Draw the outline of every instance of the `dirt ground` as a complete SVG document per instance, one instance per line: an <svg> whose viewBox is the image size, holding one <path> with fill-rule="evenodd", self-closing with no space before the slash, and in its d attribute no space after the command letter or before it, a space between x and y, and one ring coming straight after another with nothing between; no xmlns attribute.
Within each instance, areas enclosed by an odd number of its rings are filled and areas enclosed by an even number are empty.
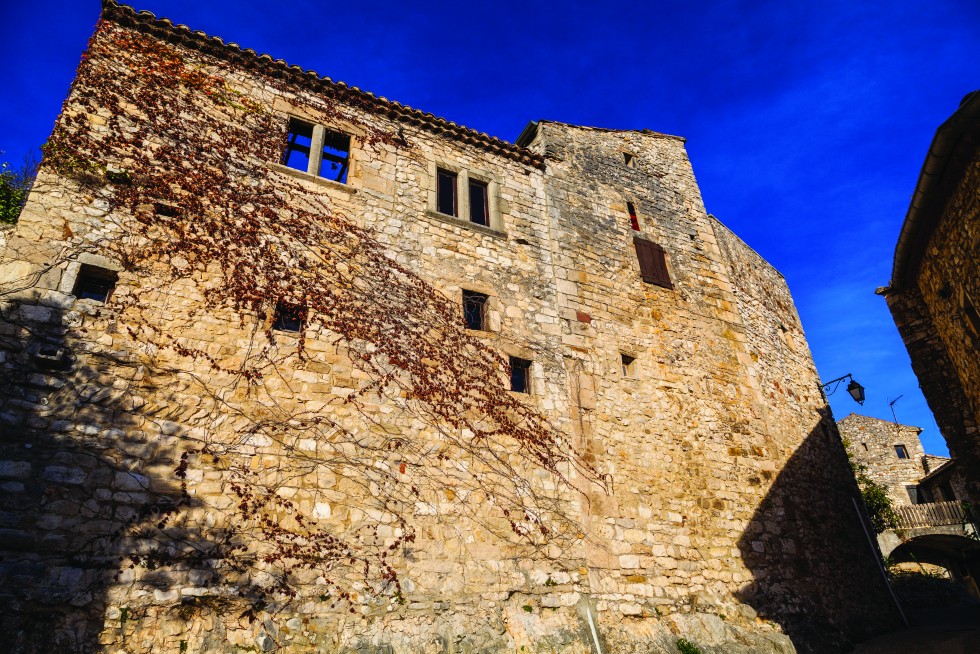
<svg viewBox="0 0 980 654"><path fill-rule="evenodd" d="M885 634L861 644L854 650L852 654L980 654L980 605L974 604L939 610L923 611L909 616L912 627Z"/></svg>

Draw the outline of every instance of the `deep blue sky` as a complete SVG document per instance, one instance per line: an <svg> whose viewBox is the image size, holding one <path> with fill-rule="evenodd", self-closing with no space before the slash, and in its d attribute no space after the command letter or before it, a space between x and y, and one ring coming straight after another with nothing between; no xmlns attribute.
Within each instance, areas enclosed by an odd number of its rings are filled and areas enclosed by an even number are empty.
<svg viewBox="0 0 980 654"><path fill-rule="evenodd" d="M859 408L841 388L830 400L838 420L853 411L891 419L888 400L902 396L895 407L900 422L922 426L926 452L946 454L945 445L918 388L906 353L883 300L872 292L888 282L897 235L933 133L967 92L980 88L980 4L976 0L904 2L753 0L615 2L333 2L306 0L212 2L173 0L141 0L136 7L511 141L529 120L541 118L613 128L645 128L685 136L706 207L784 273L792 290L821 376L825 380L851 373L867 388L868 402ZM99 12L98 0L36 0L0 3L0 40L6 52L0 109L0 147L14 163L47 138Z"/></svg>

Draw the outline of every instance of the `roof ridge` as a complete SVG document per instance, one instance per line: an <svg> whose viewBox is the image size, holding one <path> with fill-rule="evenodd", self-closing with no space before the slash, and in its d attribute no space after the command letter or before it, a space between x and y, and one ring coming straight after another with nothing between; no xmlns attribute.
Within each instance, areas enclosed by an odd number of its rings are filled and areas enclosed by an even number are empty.
<svg viewBox="0 0 980 654"><path fill-rule="evenodd" d="M132 27L158 37L163 33L175 38L182 45L195 48L207 53L244 63L250 63L270 75L291 77L294 82L319 85L321 90L369 105L386 114L390 119L421 127L435 134L449 133L459 137L462 141L527 165L544 168L544 157L515 144L435 115L386 98L302 67L254 50L206 33L183 24L176 24L168 18L158 18L150 11L136 9L113 0L102 0L102 17L125 27Z"/></svg>

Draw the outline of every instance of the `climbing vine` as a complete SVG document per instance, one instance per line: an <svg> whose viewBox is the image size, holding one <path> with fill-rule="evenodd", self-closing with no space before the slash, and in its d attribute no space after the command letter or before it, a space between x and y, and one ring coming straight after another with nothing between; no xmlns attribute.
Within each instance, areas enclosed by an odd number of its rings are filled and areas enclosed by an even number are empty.
<svg viewBox="0 0 980 654"><path fill-rule="evenodd" d="M287 119L254 98L289 91L281 80L259 75L259 96L248 92L227 62L179 49L147 35L106 21L98 26L56 130L44 148L44 169L68 178L106 205L105 214L87 235L64 229L76 245L96 243L99 253L123 265L119 287L102 315L127 339L127 354L112 353L127 365L147 365L157 393L167 388L188 404L186 411L173 410L182 447L173 465L176 490L169 504L146 509L120 531L135 543L126 553L132 564L150 568L205 561L223 571L225 581L251 602L246 618L274 602L296 597L299 584L318 584L320 601L354 608L368 596L396 605L405 597L397 560L414 545L420 516L434 515L445 502L487 531L513 544L566 547L582 536L554 488L571 488L571 470L592 476L571 457L562 433L534 408L505 389L506 359L464 329L458 307L407 267L395 262L371 232L335 209L327 198L274 167L285 147ZM345 395L325 394L313 403L290 375L292 368L319 370L331 352L354 370ZM362 130L364 146L400 147L404 156L419 156L400 135L372 126L327 97L316 108ZM295 339L272 330L276 305L293 307L305 327ZM200 480L217 480L229 503L223 521L196 491ZM222 331L246 335L234 347L208 340L200 330L223 321ZM301 488L324 493L322 502L294 499ZM552 491L534 480L535 470L546 472ZM319 520L342 506L344 520Z"/></svg>

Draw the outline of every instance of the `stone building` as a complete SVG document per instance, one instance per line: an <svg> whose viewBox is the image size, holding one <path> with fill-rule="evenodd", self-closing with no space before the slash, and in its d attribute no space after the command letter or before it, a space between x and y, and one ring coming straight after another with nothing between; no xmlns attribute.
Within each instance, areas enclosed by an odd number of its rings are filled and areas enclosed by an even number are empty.
<svg viewBox="0 0 980 654"><path fill-rule="evenodd" d="M978 204L980 177L980 93L967 94L956 111L938 129L926 157L896 248L890 286L878 290L884 296L910 355L915 374L954 459L968 483L970 497L980 497L980 359L976 356L980 339L980 271L980 210Z"/></svg>
<svg viewBox="0 0 980 654"><path fill-rule="evenodd" d="M966 480L953 459L926 454L919 438L921 428L857 414L850 414L836 423L853 462L865 466L868 477L886 488L893 503L900 506L952 501L967 501Z"/></svg>
<svg viewBox="0 0 980 654"><path fill-rule="evenodd" d="M2 486L0 596L5 647L12 651L513 652L672 652L683 637L711 652L841 651L848 640L886 627L896 618L854 506L857 492L784 278L705 210L682 139L650 131L608 130L540 120L511 144L108 0L49 143L34 190L0 258Z"/></svg>
<svg viewBox="0 0 980 654"><path fill-rule="evenodd" d="M886 487L893 503L901 505L919 504L918 482L928 472L925 452L919 438L920 428L852 413L839 421L837 426L853 461L866 467L868 476L876 482Z"/></svg>

